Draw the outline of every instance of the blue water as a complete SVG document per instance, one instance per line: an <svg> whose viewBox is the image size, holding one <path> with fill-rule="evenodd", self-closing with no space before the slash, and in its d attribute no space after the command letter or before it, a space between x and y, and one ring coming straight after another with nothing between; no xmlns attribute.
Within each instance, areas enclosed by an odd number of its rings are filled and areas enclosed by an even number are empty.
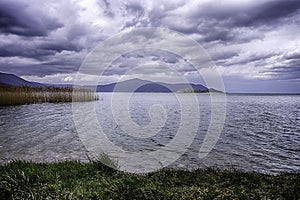
<svg viewBox="0 0 300 200"><path fill-rule="evenodd" d="M257 171L265 173L276 174L283 172L289 172L300 171L300 95L227 95L226 118L223 129L217 143L207 157L201 159L197 156L205 134L207 130L211 115L210 95L206 94L197 94L199 110L200 119L199 128L191 146L187 150L177 161L169 167L190 169L214 166L221 168L237 168L248 171ZM71 103L63 103L55 104L45 103L8 107L0 107L0 163L6 163L17 159L41 162L49 162L73 159L87 161L88 152L79 137L74 123ZM155 135L148 138L136 138L126 134L113 118L110 98L112 94L108 93L101 93L95 107L99 124L110 141L128 151L154 151L169 143L175 136L180 125L182 111L179 103L172 93L135 93L129 103L130 116L133 122L141 126L146 126L152 121L148 111L152 105L159 105L163 107L166 118L164 125ZM88 132L91 127L82 123L82 128ZM83 105L93 104L94 102L77 103ZM181 94L188 98L190 94ZM116 103L122 103L122 99Z"/></svg>

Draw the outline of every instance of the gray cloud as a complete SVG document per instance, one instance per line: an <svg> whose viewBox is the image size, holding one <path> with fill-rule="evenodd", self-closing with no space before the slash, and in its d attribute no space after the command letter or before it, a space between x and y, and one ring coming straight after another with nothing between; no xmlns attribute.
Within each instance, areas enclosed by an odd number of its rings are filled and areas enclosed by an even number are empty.
<svg viewBox="0 0 300 200"><path fill-rule="evenodd" d="M265 71L266 74L271 74L273 80L298 80L296 81L300 82L300 66L298 63L298 65L280 66L273 67L271 70Z"/></svg>
<svg viewBox="0 0 300 200"><path fill-rule="evenodd" d="M226 0L218 2L210 1L153 1L130 0L126 1L111 1L103 0L86 2L84 1L72 2L68 0L62 2L50 1L41 2L36 0L20 1L0 1L0 70L21 75L31 75L43 77L49 75L75 73L86 55L101 41L122 30L129 30L139 27L166 27L182 33L194 39L205 48L228 81L233 76L248 80L261 78L271 80L288 80L292 82L299 80L300 52L299 54L300 38L298 33L300 24L300 0L281 0L243 1L237 2ZM136 73L153 74L160 72L163 67L171 66L182 74L193 71L186 59L167 52L159 51L145 51L141 50L124 55L108 68L105 75L110 76L124 74L133 67L144 64L144 71L142 67ZM147 33L144 38L133 37L124 39L124 44L114 44L126 49L127 45L154 39L155 35ZM148 63L150 67L154 62L160 65L150 69L146 69Z"/></svg>
<svg viewBox="0 0 300 200"><path fill-rule="evenodd" d="M102 4L101 3L103 2L103 3L105 7L104 12L105 15L110 17L113 18L115 17L115 15L111 8L111 5L109 1L108 0L104 0L101 2L101 1L98 2L101 8Z"/></svg>
<svg viewBox="0 0 300 200"><path fill-rule="evenodd" d="M299 62L300 58L300 51L298 52L294 52L288 55L286 55L285 59L290 60L298 60ZM299 63L300 65L300 62Z"/></svg>
<svg viewBox="0 0 300 200"><path fill-rule="evenodd" d="M288 0L284 1L277 0L273 1L248 2L232 3L217 3L213 1L207 2L200 6L189 15L190 18L195 19L203 18L210 19L214 19L218 21L218 23L223 23L229 26L243 26L241 27L250 26L262 25L269 25L266 23L271 23L283 17L291 16L295 12L300 9L300 1L296 0Z"/></svg>
<svg viewBox="0 0 300 200"><path fill-rule="evenodd" d="M296 0L289 0L285 1L264 1L253 3L242 2L233 4L229 2L227 4L222 2L218 3L211 1L203 4L195 5L188 11L179 8L171 13L173 14L168 16L163 21L166 26L183 33L188 34L201 34L203 37L198 41L202 43L216 41L235 43L248 42L254 39L263 39L264 32L282 25L282 23L293 23L294 19L299 17L300 1ZM241 28L247 28L250 32L254 29L259 31L261 33L253 32L253 34L249 34L249 32L245 38L246 33L240 32ZM291 20L280 21L283 19L288 19L287 18Z"/></svg>
<svg viewBox="0 0 300 200"><path fill-rule="evenodd" d="M253 11L249 11L246 13L246 17L241 17L245 15L239 14L236 18L231 20L236 24L240 26L252 26L258 24L262 24L271 23L280 18L289 16L294 15L292 14L300 9L300 1L296 0L287 0L285 1L269 1L265 3L258 7L254 7Z"/></svg>
<svg viewBox="0 0 300 200"><path fill-rule="evenodd" d="M30 9L30 7L24 3L16 1L0 1L0 31L3 33L20 35L29 37L34 36L46 36L49 32L54 30L63 26L58 20L52 17L44 15L37 10Z"/></svg>

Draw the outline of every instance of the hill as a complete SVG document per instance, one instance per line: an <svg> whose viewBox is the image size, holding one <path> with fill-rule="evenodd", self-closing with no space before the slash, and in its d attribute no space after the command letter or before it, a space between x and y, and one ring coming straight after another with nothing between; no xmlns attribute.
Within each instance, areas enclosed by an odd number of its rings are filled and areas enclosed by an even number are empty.
<svg viewBox="0 0 300 200"><path fill-rule="evenodd" d="M13 74L9 74L0 72L0 84L15 86L20 86L22 85L32 87L42 86L44 85L40 83L27 81Z"/></svg>
<svg viewBox="0 0 300 200"><path fill-rule="evenodd" d="M94 86L92 85L79 86L75 86L76 88L78 87L82 88L91 89L96 88L97 92L151 92L160 92L165 93L172 92L176 92L184 90L189 91L187 90L193 91L204 92L214 92L218 91L214 89L210 89L200 84L196 84L178 83L174 84L159 82L154 82L146 80L138 79L133 79L115 83L107 84ZM25 80L13 74L9 74L0 72L0 84L15 86L20 86L22 85L32 87L39 87L37 86L45 87L49 86L54 87L74 87L73 85L51 84L32 82Z"/></svg>
<svg viewBox="0 0 300 200"><path fill-rule="evenodd" d="M196 90L198 90L203 92L207 92L210 90L204 86L200 84L190 84L184 83L172 84L160 82L154 82L146 80L136 79L130 79L132 80L121 81L123 82L114 83L103 85L98 85L96 91L99 92L133 92L131 91L140 92L160 92L165 93L172 92L176 92L182 89L189 88Z"/></svg>

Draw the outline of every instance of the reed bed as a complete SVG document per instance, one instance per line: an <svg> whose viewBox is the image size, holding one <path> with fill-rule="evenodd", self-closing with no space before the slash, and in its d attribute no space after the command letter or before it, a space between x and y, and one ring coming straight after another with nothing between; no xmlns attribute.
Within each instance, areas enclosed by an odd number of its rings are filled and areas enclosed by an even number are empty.
<svg viewBox="0 0 300 200"><path fill-rule="evenodd" d="M0 106L10 106L27 104L38 103L42 103L46 102L51 103L70 102L74 101L78 102L91 101L97 100L96 96L92 90L75 88L69 87L36 87L20 86L16 86L0 85Z"/></svg>

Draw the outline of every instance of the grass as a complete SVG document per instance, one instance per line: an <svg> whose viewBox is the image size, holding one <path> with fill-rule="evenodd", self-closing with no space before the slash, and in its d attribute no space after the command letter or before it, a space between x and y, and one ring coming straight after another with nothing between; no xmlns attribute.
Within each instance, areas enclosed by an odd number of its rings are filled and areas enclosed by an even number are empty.
<svg viewBox="0 0 300 200"><path fill-rule="evenodd" d="M66 102L79 101L92 101L96 100L96 98L93 91L86 89L77 89L69 87L36 87L20 86L16 86L0 85L0 106L10 106L26 104L39 103L47 102L52 103Z"/></svg>
<svg viewBox="0 0 300 200"><path fill-rule="evenodd" d="M68 161L56 163L36 163L21 161L15 161L0 167L0 199L300 199L300 173L287 174L283 174L275 176L253 172L243 172L235 170L221 170L209 168L192 171L163 169L157 172L142 175L138 175L121 172L108 167L99 161L91 161L88 163L83 163L75 161Z"/></svg>

